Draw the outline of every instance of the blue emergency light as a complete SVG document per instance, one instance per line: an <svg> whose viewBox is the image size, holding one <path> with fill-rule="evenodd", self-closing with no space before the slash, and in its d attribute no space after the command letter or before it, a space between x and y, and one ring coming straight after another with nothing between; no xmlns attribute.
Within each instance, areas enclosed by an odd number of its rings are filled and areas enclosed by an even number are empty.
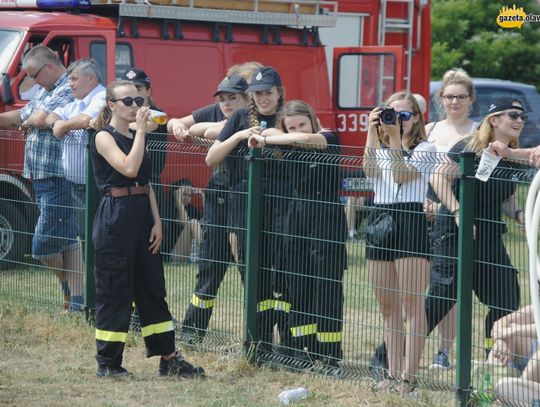
<svg viewBox="0 0 540 407"><path fill-rule="evenodd" d="M38 8L84 8L90 6L90 0L37 0L36 3Z"/></svg>
<svg viewBox="0 0 540 407"><path fill-rule="evenodd" d="M90 7L91 0L5 0L0 4L0 8L29 8L54 9L77 8L86 8Z"/></svg>

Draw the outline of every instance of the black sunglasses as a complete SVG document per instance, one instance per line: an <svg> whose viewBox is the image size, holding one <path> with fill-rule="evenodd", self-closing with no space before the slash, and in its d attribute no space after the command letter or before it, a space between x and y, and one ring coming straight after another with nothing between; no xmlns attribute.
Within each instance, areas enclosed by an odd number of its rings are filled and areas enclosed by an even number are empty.
<svg viewBox="0 0 540 407"><path fill-rule="evenodd" d="M134 101L136 105L140 107L144 104L145 100L144 98L139 96L134 98L128 96L121 99L113 99L110 101L114 102L121 101L126 106L132 106L132 105Z"/></svg>
<svg viewBox="0 0 540 407"><path fill-rule="evenodd" d="M511 121L517 121L519 117L523 122L526 122L527 120L527 115L523 113L514 111L510 111L512 112L506 112L498 116L506 115Z"/></svg>

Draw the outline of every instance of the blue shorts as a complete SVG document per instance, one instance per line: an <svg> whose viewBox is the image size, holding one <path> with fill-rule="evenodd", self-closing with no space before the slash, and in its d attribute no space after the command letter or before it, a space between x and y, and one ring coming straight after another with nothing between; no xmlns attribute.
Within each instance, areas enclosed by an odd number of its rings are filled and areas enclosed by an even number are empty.
<svg viewBox="0 0 540 407"><path fill-rule="evenodd" d="M36 259L46 259L51 257L66 250L77 248L79 244L77 238L77 229L75 212L73 208L72 190L70 184L66 179L58 177L48 177L48 178L33 180L33 185L36 203L40 212L32 242L32 256Z"/></svg>

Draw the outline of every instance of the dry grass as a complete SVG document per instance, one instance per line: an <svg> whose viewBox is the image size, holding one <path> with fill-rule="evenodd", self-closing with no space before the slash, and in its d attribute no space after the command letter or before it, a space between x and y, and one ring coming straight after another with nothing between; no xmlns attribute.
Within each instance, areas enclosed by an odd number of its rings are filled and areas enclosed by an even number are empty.
<svg viewBox="0 0 540 407"><path fill-rule="evenodd" d="M137 336L130 336L125 354L124 366L134 373L136 379L129 381L98 380L95 376L95 370L93 330L81 317L65 314L48 314L41 311L25 309L11 303L0 303L0 405L5 406L180 406L278 406L277 396L283 389L304 385L310 392L308 399L301 405L308 406L442 406L453 404L453 396L449 393L423 391L414 399L387 393L371 393L371 380L355 381L338 381L285 371L254 367L235 355L185 352L187 357L207 370L208 378L204 380L192 380L160 379L156 377L157 359L145 359L143 341Z"/></svg>

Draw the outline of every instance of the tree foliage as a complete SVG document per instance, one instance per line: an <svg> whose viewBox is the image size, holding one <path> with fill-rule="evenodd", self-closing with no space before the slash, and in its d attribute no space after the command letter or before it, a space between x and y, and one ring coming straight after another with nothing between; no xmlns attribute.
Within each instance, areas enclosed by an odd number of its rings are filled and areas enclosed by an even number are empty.
<svg viewBox="0 0 540 407"><path fill-rule="evenodd" d="M533 84L540 89L540 23L524 23L521 28L503 29L497 25L496 19L502 6L514 4L506 1L502 2L488 0L431 0L432 26L432 79L440 79L446 70L456 67L461 67L474 77L498 78ZM516 7L522 7L527 14L540 14L540 11L535 1L515 1Z"/></svg>

